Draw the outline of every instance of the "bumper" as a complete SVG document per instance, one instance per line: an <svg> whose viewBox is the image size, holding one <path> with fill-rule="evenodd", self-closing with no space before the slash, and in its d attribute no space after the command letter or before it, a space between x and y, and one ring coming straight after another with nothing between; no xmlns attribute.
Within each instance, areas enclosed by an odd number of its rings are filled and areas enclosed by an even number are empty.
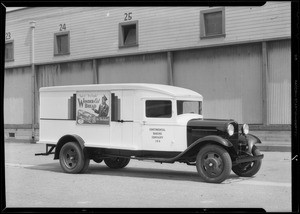
<svg viewBox="0 0 300 214"><path fill-rule="evenodd" d="M262 154L263 155L253 156L252 156L241 158L236 159L232 164L232 165L236 165L242 163L255 161L263 159L264 155Z"/></svg>

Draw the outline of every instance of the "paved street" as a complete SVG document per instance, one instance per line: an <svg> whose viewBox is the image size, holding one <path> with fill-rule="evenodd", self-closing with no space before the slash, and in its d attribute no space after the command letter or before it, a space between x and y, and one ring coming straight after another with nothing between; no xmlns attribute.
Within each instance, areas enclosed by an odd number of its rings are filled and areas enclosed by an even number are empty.
<svg viewBox="0 0 300 214"><path fill-rule="evenodd" d="M291 157L289 152L263 152L265 156L262 167L256 176L252 178L239 178L233 172L223 184L209 184L202 181L197 174L196 167L180 163L170 164L162 164L132 160L127 167L121 170L112 170L103 163L97 164L91 161L87 174L69 174L63 173L58 160L53 160L53 155L47 156L34 156L34 153L45 152L45 145L37 144L11 143L5 143L5 167L6 189L6 201L7 207L94 207L98 208L125 207L134 207L145 208L149 207L168 208L180 207L185 208L263 208L269 212L291 211Z"/></svg>

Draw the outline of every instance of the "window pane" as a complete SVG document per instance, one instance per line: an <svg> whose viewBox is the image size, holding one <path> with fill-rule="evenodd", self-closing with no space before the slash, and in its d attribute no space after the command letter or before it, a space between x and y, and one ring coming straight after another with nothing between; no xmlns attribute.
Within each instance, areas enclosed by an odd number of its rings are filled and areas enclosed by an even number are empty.
<svg viewBox="0 0 300 214"><path fill-rule="evenodd" d="M163 118L170 118L172 115L172 103L171 101L159 100L151 100L147 101L146 102L146 117Z"/></svg>
<svg viewBox="0 0 300 214"><path fill-rule="evenodd" d="M70 52L69 51L68 35L58 35L57 38L57 50L59 54L66 53Z"/></svg>
<svg viewBox="0 0 300 214"><path fill-rule="evenodd" d="M132 45L137 43L136 32L136 25L130 25L126 26L123 26L123 41L124 45Z"/></svg>
<svg viewBox="0 0 300 214"><path fill-rule="evenodd" d="M5 60L12 60L13 58L13 43L11 42L6 44L5 45Z"/></svg>
<svg viewBox="0 0 300 214"><path fill-rule="evenodd" d="M213 35L223 34L222 33L222 12L220 11L218 12L216 12L204 14L205 28L206 36Z"/></svg>
<svg viewBox="0 0 300 214"><path fill-rule="evenodd" d="M177 113L178 115L188 113L202 114L202 102L200 101L177 101Z"/></svg>

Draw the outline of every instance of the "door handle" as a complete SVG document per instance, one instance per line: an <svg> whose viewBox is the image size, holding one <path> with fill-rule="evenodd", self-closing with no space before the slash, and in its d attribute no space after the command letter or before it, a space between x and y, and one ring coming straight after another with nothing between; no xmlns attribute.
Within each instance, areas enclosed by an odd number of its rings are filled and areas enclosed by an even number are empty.
<svg viewBox="0 0 300 214"><path fill-rule="evenodd" d="M133 120L117 120L117 122L122 122L120 123L129 122L133 122Z"/></svg>

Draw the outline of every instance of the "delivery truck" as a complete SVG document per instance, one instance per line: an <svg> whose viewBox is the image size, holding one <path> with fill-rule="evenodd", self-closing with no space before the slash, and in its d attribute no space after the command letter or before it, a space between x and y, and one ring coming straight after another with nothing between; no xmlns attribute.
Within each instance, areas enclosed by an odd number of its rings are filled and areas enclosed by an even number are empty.
<svg viewBox="0 0 300 214"><path fill-rule="evenodd" d="M91 159L99 164L103 161L109 168L118 169L126 167L132 159L152 161L159 163L172 163L179 162L195 166L201 180L212 183L221 183L229 176L231 170L239 176L250 177L256 174L260 169L263 157L256 145L261 143L259 138L249 133L249 126L230 119L206 119L202 113L203 97L198 93L188 89L168 85L154 84L130 83L126 84L103 84L59 86L40 88L40 134L38 143L46 144L46 152L35 155L45 155L54 154L54 160L58 159L63 171L69 173L84 173L88 168Z"/></svg>

